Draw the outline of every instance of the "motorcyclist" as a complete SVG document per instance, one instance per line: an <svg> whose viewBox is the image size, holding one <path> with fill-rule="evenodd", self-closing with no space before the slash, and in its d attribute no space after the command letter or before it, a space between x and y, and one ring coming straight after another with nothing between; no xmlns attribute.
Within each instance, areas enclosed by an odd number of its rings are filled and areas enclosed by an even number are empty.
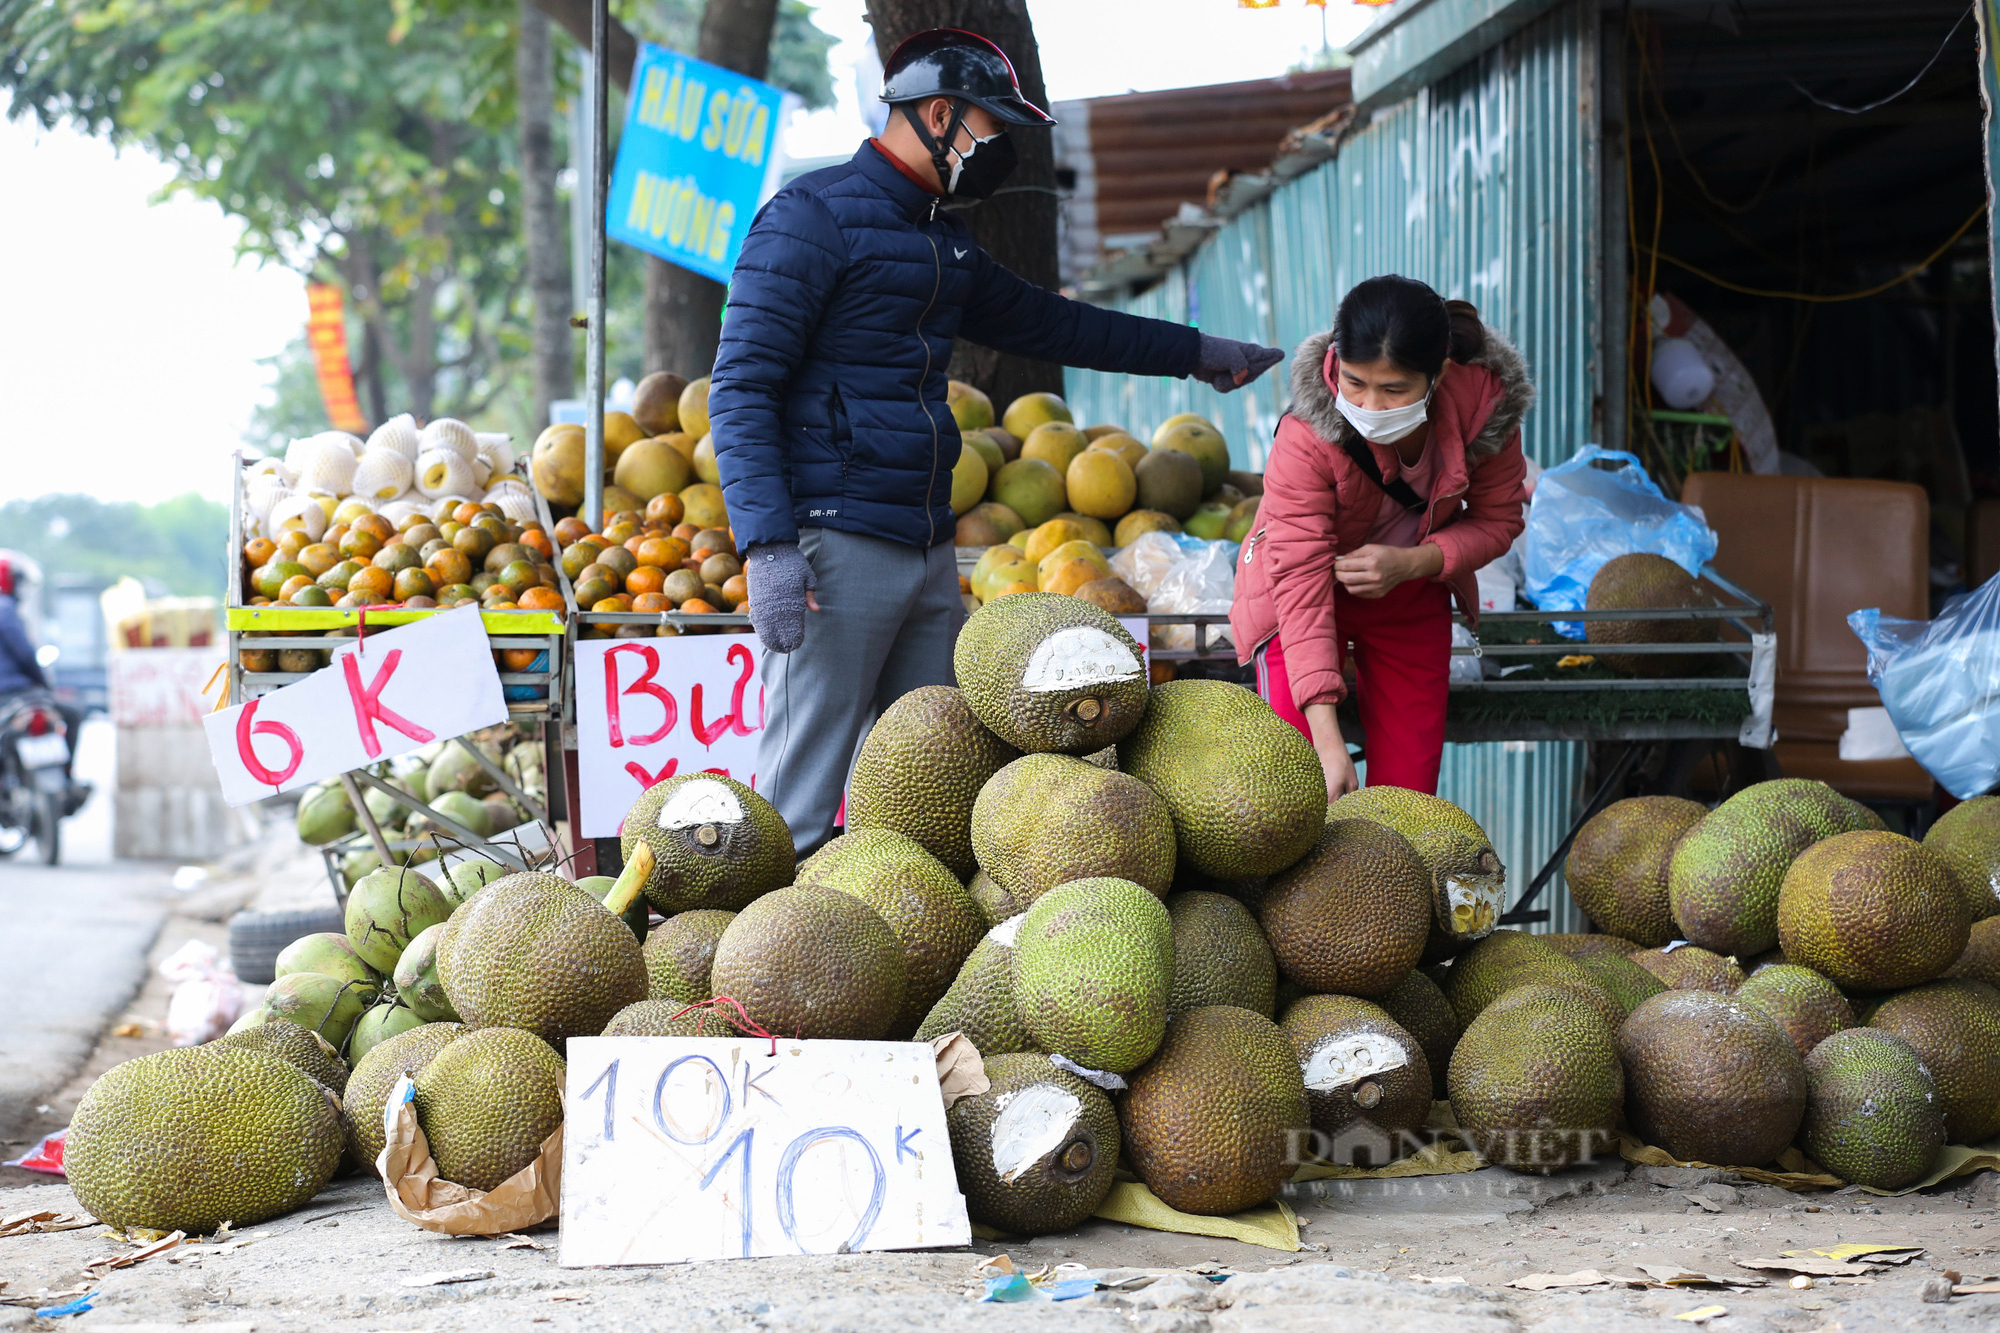
<svg viewBox="0 0 2000 1333"><path fill-rule="evenodd" d="M51 687L19 611L13 563L0 555L0 716L4 716L19 697L30 694L47 695ZM63 814L72 814L88 796L91 785L76 783L72 772L82 720L82 711L51 699L47 700L65 721L69 752L64 772L71 780Z"/></svg>

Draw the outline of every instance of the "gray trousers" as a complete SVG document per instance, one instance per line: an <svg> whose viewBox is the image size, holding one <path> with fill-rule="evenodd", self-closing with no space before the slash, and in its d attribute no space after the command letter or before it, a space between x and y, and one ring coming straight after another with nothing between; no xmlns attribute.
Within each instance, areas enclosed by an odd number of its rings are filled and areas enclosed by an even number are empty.
<svg viewBox="0 0 2000 1333"><path fill-rule="evenodd" d="M925 685L954 684L953 647L965 614L959 587L954 547L948 543L926 549L837 530L807 528L800 532L800 547L815 571L820 612L807 612L803 644L791 654L764 653L759 676L765 692L765 725L759 738L758 787L787 821L801 859L830 839L854 757L875 717L903 694Z"/></svg>

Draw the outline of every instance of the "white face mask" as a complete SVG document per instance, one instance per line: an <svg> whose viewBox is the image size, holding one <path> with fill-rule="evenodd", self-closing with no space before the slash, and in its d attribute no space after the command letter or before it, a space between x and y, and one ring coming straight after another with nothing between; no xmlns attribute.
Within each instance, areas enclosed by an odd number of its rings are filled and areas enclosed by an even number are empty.
<svg viewBox="0 0 2000 1333"><path fill-rule="evenodd" d="M1351 402L1337 389L1334 397L1338 411L1364 439L1381 444L1391 444L1405 438L1421 426L1427 419L1428 403L1435 386L1435 380L1423 399L1408 405L1385 409L1367 409Z"/></svg>

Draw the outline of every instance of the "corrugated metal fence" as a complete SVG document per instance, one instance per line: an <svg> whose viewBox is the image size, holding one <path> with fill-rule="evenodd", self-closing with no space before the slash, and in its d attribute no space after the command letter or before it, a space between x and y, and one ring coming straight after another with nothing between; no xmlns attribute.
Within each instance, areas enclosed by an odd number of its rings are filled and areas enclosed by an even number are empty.
<svg viewBox="0 0 2000 1333"><path fill-rule="evenodd" d="M1598 314L1596 8L1573 0L1429 88L1380 112L1328 162L1226 223L1190 262L1121 308L1287 349L1330 325L1340 295L1365 277L1392 271L1423 279L1447 296L1471 300L1488 323L1517 342L1535 374L1540 398L1524 427L1524 448L1539 464L1553 465L1596 436L1602 375ZM1439 792L1471 812L1490 833L1515 885L1523 886L1558 843L1580 794L1585 755L1579 743L1448 745ZM1247 390L1224 396L1192 382L1069 372L1068 397L1080 423L1119 423L1147 437L1158 422L1177 412L1198 411L1222 428L1238 465L1258 469L1290 389L1283 367ZM1557 890L1550 930L1576 929L1566 891Z"/></svg>

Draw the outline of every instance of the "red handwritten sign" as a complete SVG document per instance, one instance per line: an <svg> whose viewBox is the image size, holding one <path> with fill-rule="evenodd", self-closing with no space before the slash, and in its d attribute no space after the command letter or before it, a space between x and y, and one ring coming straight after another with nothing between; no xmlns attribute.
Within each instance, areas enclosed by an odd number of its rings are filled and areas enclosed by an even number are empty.
<svg viewBox="0 0 2000 1333"><path fill-rule="evenodd" d="M632 803L646 788L681 771L703 770L723 773L755 787L757 739L764 722L764 697L756 678L762 648L750 636L690 636L677 638L579 641L576 646L578 761L582 837L616 836ZM727 697L727 707L716 713L716 702Z"/></svg>
<svg viewBox="0 0 2000 1333"><path fill-rule="evenodd" d="M295 683L235 707L204 716L203 723L226 800L241 805L412 750L440 736L456 736L504 721L508 712L478 609L469 607L389 630L334 650L334 664ZM273 740L285 748L281 762L274 752Z"/></svg>

